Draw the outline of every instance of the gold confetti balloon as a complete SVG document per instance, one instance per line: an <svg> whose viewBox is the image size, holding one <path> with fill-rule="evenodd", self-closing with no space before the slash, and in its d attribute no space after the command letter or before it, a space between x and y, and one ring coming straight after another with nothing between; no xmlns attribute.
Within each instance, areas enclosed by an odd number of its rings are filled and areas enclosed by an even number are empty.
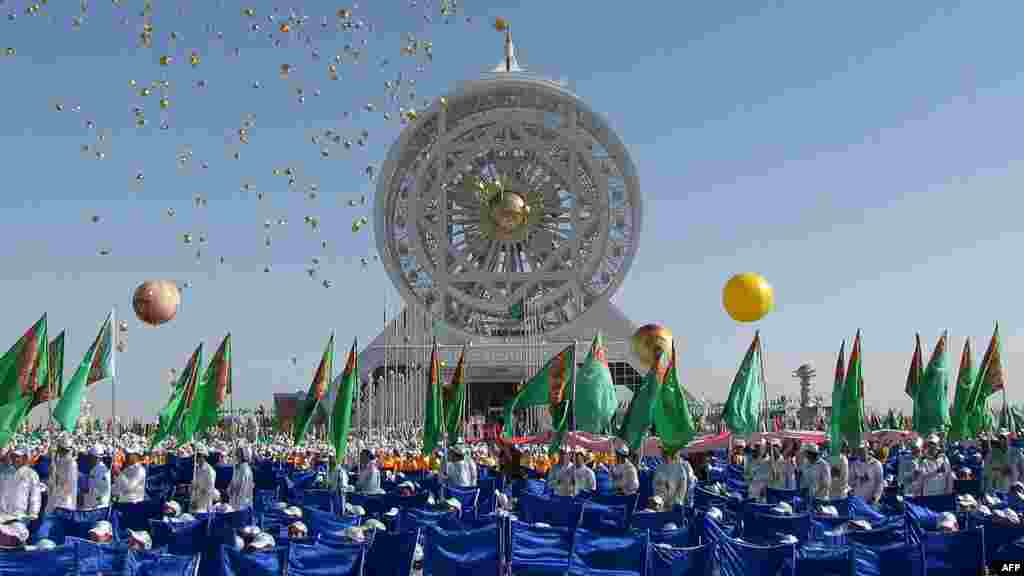
<svg viewBox="0 0 1024 576"><path fill-rule="evenodd" d="M672 332L667 328L658 324L647 324L636 330L631 339L631 347L639 362L639 367L645 372L654 367L658 354L669 354L672 348L673 340Z"/></svg>
<svg viewBox="0 0 1024 576"><path fill-rule="evenodd" d="M174 282L165 280L153 280L145 282L136 288L133 297L133 308L138 319L149 326L159 326L173 319L176 315L177 309L180 304L180 293L177 286Z"/></svg>
<svg viewBox="0 0 1024 576"><path fill-rule="evenodd" d="M508 21L501 17L495 18L494 26L495 30L500 31L505 31L508 29L509 25Z"/></svg>
<svg viewBox="0 0 1024 576"><path fill-rule="evenodd" d="M747 323L761 320L771 311L774 305L774 290L764 277L755 273L741 273L730 278L723 290L723 306L730 317L739 322Z"/></svg>

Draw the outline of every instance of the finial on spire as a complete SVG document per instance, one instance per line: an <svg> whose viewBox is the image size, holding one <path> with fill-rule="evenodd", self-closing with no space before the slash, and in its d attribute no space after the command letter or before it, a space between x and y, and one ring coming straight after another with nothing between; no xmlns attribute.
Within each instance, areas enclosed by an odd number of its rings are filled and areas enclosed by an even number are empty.
<svg viewBox="0 0 1024 576"><path fill-rule="evenodd" d="M495 20L494 26L497 31L505 33L504 54L504 62L495 69L496 72L520 72L521 70L515 56L515 48L512 40L511 27L508 21L500 17Z"/></svg>

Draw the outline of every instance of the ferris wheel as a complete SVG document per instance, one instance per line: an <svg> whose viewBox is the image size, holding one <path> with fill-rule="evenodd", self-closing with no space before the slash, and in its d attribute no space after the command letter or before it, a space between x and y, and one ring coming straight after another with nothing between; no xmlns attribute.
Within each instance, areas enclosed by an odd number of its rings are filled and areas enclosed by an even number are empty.
<svg viewBox="0 0 1024 576"><path fill-rule="evenodd" d="M609 300L622 283L636 254L641 226L642 206L636 170L621 140L596 113L562 84L516 71L497 71L460 87L417 116L390 149L379 176L375 204L375 236L386 271L407 304L417 305L457 334L467 338L509 336L522 327L524 315L532 321L536 332L548 335L566 331L598 303Z"/></svg>

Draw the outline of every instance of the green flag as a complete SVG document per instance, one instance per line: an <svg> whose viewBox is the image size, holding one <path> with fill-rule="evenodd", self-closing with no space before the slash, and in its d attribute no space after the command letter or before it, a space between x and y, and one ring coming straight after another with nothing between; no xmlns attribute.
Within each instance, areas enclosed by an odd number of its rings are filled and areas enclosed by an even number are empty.
<svg viewBox="0 0 1024 576"><path fill-rule="evenodd" d="M841 434L851 447L859 446L862 440L865 429L864 414L864 394L862 368L861 335L858 329L854 342L845 377L844 390L842 405Z"/></svg>
<svg viewBox="0 0 1024 576"><path fill-rule="evenodd" d="M917 420L917 393L924 378L924 369L922 348L920 335L918 332L915 336L915 348L909 370L905 387L905 393L910 397L913 402L913 419Z"/></svg>
<svg viewBox="0 0 1024 576"><path fill-rule="evenodd" d="M195 360L185 369L188 373L181 402L171 424L171 431L179 445L194 441L193 429L190 420L192 412L197 409L198 391L201 382L203 345L201 343L194 355Z"/></svg>
<svg viewBox="0 0 1024 576"><path fill-rule="evenodd" d="M348 438L351 427L353 396L358 387L359 377L358 365L357 342L354 340L336 391L335 399L331 419L330 442L335 450L336 458L339 463L343 462L347 451Z"/></svg>
<svg viewBox="0 0 1024 576"><path fill-rule="evenodd" d="M462 433L465 407L465 383L464 364L465 348L461 353L450 384L443 389L443 405L445 413L445 427L449 445L457 443Z"/></svg>
<svg viewBox="0 0 1024 576"><path fill-rule="evenodd" d="M49 376L46 397L44 401L55 398L59 398L63 393L63 376L64 356L65 332L61 331L57 337L49 344L48 367Z"/></svg>
<svg viewBox="0 0 1024 576"><path fill-rule="evenodd" d="M294 442L297 446L302 443L310 423L313 419L317 409L326 392L332 378L334 345L334 335L332 332L308 392L296 415L294 425Z"/></svg>
<svg viewBox="0 0 1024 576"><path fill-rule="evenodd" d="M512 319L518 321L523 319L524 315L524 308L522 303L517 302L511 305L509 309L509 314Z"/></svg>
<svg viewBox="0 0 1024 576"><path fill-rule="evenodd" d="M594 338L588 355L577 372L576 381L575 404L573 411L575 416L576 430L602 435L608 431L618 406L614 385L607 358L607 350L602 336L599 332Z"/></svg>
<svg viewBox="0 0 1024 576"><path fill-rule="evenodd" d="M832 404L830 418L830 441L832 449L835 453L838 453L842 438L841 429L843 395L845 375L845 340L843 340L840 349L835 370L834 381L831 399Z"/></svg>
<svg viewBox="0 0 1024 576"><path fill-rule="evenodd" d="M1001 357L1001 345L999 335L999 328L997 324L981 363L974 388L974 392L971 404L972 408L971 425L974 434L991 427L991 420L986 408L989 396L1005 388L1005 376L1002 368Z"/></svg>
<svg viewBox="0 0 1024 576"><path fill-rule="evenodd" d="M659 387L655 403L653 420L656 431L661 441L663 451L670 456L688 444L696 434L696 429L685 392L678 379L676 350L674 344L663 384Z"/></svg>
<svg viewBox="0 0 1024 576"><path fill-rule="evenodd" d="M633 451L639 450L654 421L656 404L658 399L660 385L664 380L668 367L668 360L663 352L658 351L655 363L646 376L643 385L636 392L630 402L616 435Z"/></svg>
<svg viewBox="0 0 1024 576"><path fill-rule="evenodd" d="M86 353L82 361L66 387L65 391L53 411L53 419L65 430L71 432L75 431L80 414L81 401L88 387L105 379L112 378L114 374L113 359L114 336L113 313L110 313L102 324L96 338Z"/></svg>
<svg viewBox="0 0 1024 576"><path fill-rule="evenodd" d="M551 415L553 427L557 434L559 430L563 431L568 422L568 407L571 402L572 382L574 371L574 354L575 344L568 346L552 358L527 382L515 394L504 406L505 422L504 436L512 436L514 410L538 406L547 406Z"/></svg>
<svg viewBox="0 0 1024 576"><path fill-rule="evenodd" d="M195 396L195 389L199 380L198 376L202 362L202 354L203 344L199 345L192 354L177 381L172 395L168 402L159 414L159 425L156 433L151 441L151 446L155 446L165 439L172 436L179 438L185 437L183 429L183 421Z"/></svg>
<svg viewBox="0 0 1024 576"><path fill-rule="evenodd" d="M0 359L0 405L12 403L24 398L30 399L38 388L48 384L47 331L46 313L32 327L28 329Z"/></svg>
<svg viewBox="0 0 1024 576"><path fill-rule="evenodd" d="M749 436L759 431L760 418L763 399L763 380L759 331L747 351L731 386L729 395L723 413L723 420L733 434L743 437Z"/></svg>
<svg viewBox="0 0 1024 576"><path fill-rule="evenodd" d="M948 390L950 379L947 346L947 334L943 333L935 346L930 360L925 370L924 378L916 393L914 429L917 433L923 436L936 432L944 432L949 426Z"/></svg>
<svg viewBox="0 0 1024 576"><path fill-rule="evenodd" d="M438 345L435 337L432 348L430 366L429 380L426 392L422 454L431 454L442 438L443 416L441 403L442 399L442 382Z"/></svg>
<svg viewBox="0 0 1024 576"><path fill-rule="evenodd" d="M969 337L965 341L958 372L955 396L950 425L949 440L953 441L960 440L965 440L971 437L970 421L971 403L976 375Z"/></svg>
<svg viewBox="0 0 1024 576"><path fill-rule="evenodd" d="M227 333L196 386L195 397L192 407L188 412L184 425L188 427L188 437L196 437L212 426L216 425L220 418L220 412L227 397L232 391L231 335Z"/></svg>
<svg viewBox="0 0 1024 576"><path fill-rule="evenodd" d="M23 396L11 403L0 405L0 446L6 445L13 438L30 408L32 400L31 396Z"/></svg>
<svg viewBox="0 0 1024 576"><path fill-rule="evenodd" d="M897 418L896 414L894 410L890 408L887 413L886 418L884 422L884 428L888 430L899 430L899 422Z"/></svg>

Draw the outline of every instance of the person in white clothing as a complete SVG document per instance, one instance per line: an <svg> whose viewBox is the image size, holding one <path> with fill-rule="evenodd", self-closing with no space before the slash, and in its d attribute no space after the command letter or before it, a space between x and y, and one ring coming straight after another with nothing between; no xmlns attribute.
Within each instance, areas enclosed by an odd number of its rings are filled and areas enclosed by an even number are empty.
<svg viewBox="0 0 1024 576"><path fill-rule="evenodd" d="M47 484L48 499L46 506L47 513L59 508L69 510L76 510L78 498L78 467L77 456L73 450L73 445L69 437L62 437L57 444L55 457L52 463Z"/></svg>
<svg viewBox="0 0 1024 576"><path fill-rule="evenodd" d="M145 490L146 484L146 468L142 461L141 450L135 446L128 446L126 450L126 466L116 478L113 488L112 493L118 502L129 503L137 503L145 500L146 494Z"/></svg>
<svg viewBox="0 0 1024 576"><path fill-rule="evenodd" d="M457 445L449 449L450 457L445 470L444 479L453 486L461 488L470 488L476 486L476 480L474 477L475 467L471 466L469 459L466 458L464 447Z"/></svg>
<svg viewBox="0 0 1024 576"><path fill-rule="evenodd" d="M756 500L763 502L768 494L768 483L771 482L771 459L765 452L765 445L763 443L754 445L754 452L752 453L751 476L750 489L747 495Z"/></svg>
<svg viewBox="0 0 1024 576"><path fill-rule="evenodd" d="M951 473L951 468L947 458L941 451L937 435L930 435L926 441L926 448L927 454L922 465L921 476L921 488L923 496L931 496L947 494L948 478Z"/></svg>
<svg viewBox="0 0 1024 576"><path fill-rule="evenodd" d="M919 436L910 443L910 452L899 455L898 466L898 475L902 493L906 496L916 495L920 493L919 481L921 476L921 470L923 441Z"/></svg>
<svg viewBox="0 0 1024 576"><path fill-rule="evenodd" d="M102 460L106 451L102 445L95 445L89 452L87 462L92 465L88 476L87 489L82 496L82 510L91 510L110 506L111 484L110 471Z"/></svg>
<svg viewBox="0 0 1024 576"><path fill-rule="evenodd" d="M365 449L359 454L360 470L356 485L356 490L361 493L366 494L382 494L380 472L377 466L375 456L370 450Z"/></svg>
<svg viewBox="0 0 1024 576"><path fill-rule="evenodd" d="M561 477L562 469L571 466L567 448L563 445L559 451L559 460L549 469L545 479L547 485L552 491L557 491L560 477Z"/></svg>
<svg viewBox="0 0 1024 576"><path fill-rule="evenodd" d="M830 494L841 494L837 498L845 497L849 492L850 483L849 480L850 473L849 462L849 454L850 448L847 442L843 440L837 452L830 457L832 467L838 469L838 475L831 480Z"/></svg>
<svg viewBox="0 0 1024 576"><path fill-rule="evenodd" d="M880 502L884 489L884 476L882 463L869 451L867 442L862 442L855 452L856 460L851 470L852 490L853 495L860 497L869 505L877 506Z"/></svg>
<svg viewBox="0 0 1024 576"><path fill-rule="evenodd" d="M581 448L575 452L575 460L573 468L573 496L577 495L582 492L596 492L596 476L593 470L587 465L586 454Z"/></svg>
<svg viewBox="0 0 1024 576"><path fill-rule="evenodd" d="M4 514L20 519L34 519L38 517L41 507L42 484L37 473L29 464L29 451L27 447L17 447L13 453L15 470L13 474L5 477L3 492L0 497Z"/></svg>
<svg viewBox="0 0 1024 576"><path fill-rule="evenodd" d="M818 446L814 444L807 444L803 448L805 459L805 465L801 477L801 490L812 495L815 499L824 500L829 499L831 484L831 472L829 464L820 456Z"/></svg>
<svg viewBox="0 0 1024 576"><path fill-rule="evenodd" d="M616 450L617 456L617 462L612 471L612 477L617 494L630 495L636 494L639 490L639 480L637 468L629 459L629 449L625 446L621 446Z"/></svg>
<svg viewBox="0 0 1024 576"><path fill-rule="evenodd" d="M192 513L204 513L209 512L220 496L215 486L216 480L216 471L208 461L209 453L205 447L199 445L194 453L198 463L191 487L190 508Z"/></svg>
<svg viewBox="0 0 1024 576"><path fill-rule="evenodd" d="M691 485L694 478L692 467L682 456L682 452L678 451L667 455L665 461L659 465L654 474L653 482L654 486L654 495L660 498L663 510L668 511L677 506L685 506Z"/></svg>
<svg viewBox="0 0 1024 576"><path fill-rule="evenodd" d="M227 489L229 505L236 510L240 510L252 507L255 485L253 472L250 464L252 457L251 447L241 444L237 449L237 460L234 466L231 481Z"/></svg>
<svg viewBox="0 0 1024 576"><path fill-rule="evenodd" d="M331 491L338 493L343 495L347 490L349 482L348 474L344 466L338 463L336 455L332 453L329 458L329 463L330 475L328 481L328 485Z"/></svg>

